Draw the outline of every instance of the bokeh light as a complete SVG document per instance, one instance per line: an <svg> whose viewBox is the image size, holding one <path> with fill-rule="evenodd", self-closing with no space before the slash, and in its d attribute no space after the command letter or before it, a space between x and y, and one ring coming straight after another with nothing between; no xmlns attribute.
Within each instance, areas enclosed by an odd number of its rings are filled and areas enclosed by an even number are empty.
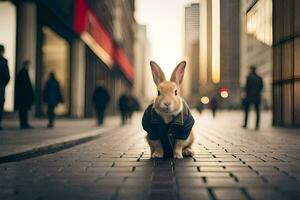
<svg viewBox="0 0 300 200"><path fill-rule="evenodd" d="M201 103L206 104L208 104L210 100L209 99L207 96L203 96L201 99Z"/></svg>
<svg viewBox="0 0 300 200"><path fill-rule="evenodd" d="M227 98L229 95L228 91L221 91L220 94L222 98Z"/></svg>

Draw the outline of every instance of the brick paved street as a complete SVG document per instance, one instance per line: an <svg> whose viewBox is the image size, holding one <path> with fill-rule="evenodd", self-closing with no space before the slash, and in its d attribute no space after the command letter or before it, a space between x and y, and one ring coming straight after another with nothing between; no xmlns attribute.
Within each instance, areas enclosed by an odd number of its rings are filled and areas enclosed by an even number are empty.
<svg viewBox="0 0 300 200"><path fill-rule="evenodd" d="M300 185L300 135L299 130L295 130L268 128L270 119L267 114L262 116L262 127L260 131L246 130L240 128L241 122L241 115L235 111L231 113L220 113L215 120L211 119L210 113L205 113L201 116L196 114L196 124L194 128L199 138L197 144L195 158L185 158L181 160L150 159L149 150L144 140L144 134L140 125L140 116L136 118L132 124L122 127L111 133L103 134L99 139L55 153L13 163L0 164L0 199L78 199L123 200L145 199L164 200L173 199L192 200L196 199L207 200L269 200L299 199Z"/></svg>
<svg viewBox="0 0 300 200"><path fill-rule="evenodd" d="M96 123L96 119L58 119L54 128L50 129L46 128L47 120L43 119L32 119L30 122L34 128L32 129L19 129L19 123L17 118L13 118L5 120L4 119L3 126L5 129L0 132L0 164L4 156L9 156L13 155L20 154L24 155L24 153L34 149L34 151L41 148L61 143L65 143L71 140L78 140L92 136L113 128L119 126L120 122L119 117L108 117L103 126L99 127Z"/></svg>

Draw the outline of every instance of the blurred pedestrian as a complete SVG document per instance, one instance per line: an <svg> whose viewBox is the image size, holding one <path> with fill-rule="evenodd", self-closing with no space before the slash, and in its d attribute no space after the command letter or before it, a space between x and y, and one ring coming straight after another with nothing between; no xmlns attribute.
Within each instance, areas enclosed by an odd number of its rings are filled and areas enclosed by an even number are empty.
<svg viewBox="0 0 300 200"><path fill-rule="evenodd" d="M19 112L20 128L22 129L33 128L29 125L28 120L28 112L33 104L34 102L34 93L30 79L28 71L30 66L30 62L31 61L27 60L26 61L25 60L21 69L17 74L16 76L15 87L15 106L16 108Z"/></svg>
<svg viewBox="0 0 300 200"><path fill-rule="evenodd" d="M218 102L216 98L217 97L213 97L210 102L210 107L212 112L213 118L215 118L217 109L218 109Z"/></svg>
<svg viewBox="0 0 300 200"><path fill-rule="evenodd" d="M103 81L101 80L96 83L97 85L93 93L93 102L97 113L97 117L98 125L102 125L104 121L105 115L105 111L109 102L110 98L110 96L108 92L104 86L103 85Z"/></svg>
<svg viewBox="0 0 300 200"><path fill-rule="evenodd" d="M133 113L136 111L140 110L140 105L137 99L133 96L129 94L128 96L127 94L127 105L128 115L128 119L131 121Z"/></svg>
<svg viewBox="0 0 300 200"><path fill-rule="evenodd" d="M256 113L256 130L259 129L260 114L260 110L261 94L263 87L263 83L262 79L256 72L256 67L251 65L249 75L247 76L247 80L245 90L246 96L243 103L244 107L245 116L244 121L244 123L243 127L246 128L247 126L248 119L248 115L249 109L251 105L254 105Z"/></svg>
<svg viewBox="0 0 300 200"><path fill-rule="evenodd" d="M5 89L10 79L8 64L7 60L4 58L5 48L1 43L0 45L0 130L2 130L3 129L1 125L3 114L5 98Z"/></svg>
<svg viewBox="0 0 300 200"><path fill-rule="evenodd" d="M196 106L197 111L201 114L203 110L203 103L200 101L197 102L197 108Z"/></svg>
<svg viewBox="0 0 300 200"><path fill-rule="evenodd" d="M49 79L47 81L45 85L43 97L43 101L47 104L48 125L47 126L48 128L52 128L54 126L55 112L55 108L58 104L63 102L63 97L61 92L61 88L59 83L56 78L54 73L52 71L49 75Z"/></svg>
<svg viewBox="0 0 300 200"><path fill-rule="evenodd" d="M129 118L129 115L130 111L128 107L129 97L126 93L125 93L121 95L119 99L119 110L121 115L122 125L126 125L125 124Z"/></svg>

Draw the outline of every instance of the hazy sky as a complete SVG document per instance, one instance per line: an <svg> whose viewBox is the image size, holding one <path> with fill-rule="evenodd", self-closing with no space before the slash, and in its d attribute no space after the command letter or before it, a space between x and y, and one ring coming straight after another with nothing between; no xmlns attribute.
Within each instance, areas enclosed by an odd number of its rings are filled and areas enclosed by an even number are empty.
<svg viewBox="0 0 300 200"><path fill-rule="evenodd" d="M184 6L192 2L195 2L195 0L136 0L136 11L135 15L138 23L147 25L147 32L151 47L151 59L155 61L162 67L165 72L167 77L169 77L173 69L184 57L183 47L184 41Z"/></svg>

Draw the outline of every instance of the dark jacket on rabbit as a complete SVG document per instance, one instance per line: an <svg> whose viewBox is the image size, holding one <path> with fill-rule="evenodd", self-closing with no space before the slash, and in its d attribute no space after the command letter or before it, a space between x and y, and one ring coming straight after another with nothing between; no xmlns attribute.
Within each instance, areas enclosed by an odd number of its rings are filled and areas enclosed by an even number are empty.
<svg viewBox="0 0 300 200"><path fill-rule="evenodd" d="M148 134L149 140L160 140L164 150L164 157L171 157L173 154L173 148L175 139L179 139L183 140L187 139L191 131L195 121L188 107L184 101L183 106L183 110L176 116L173 119L169 124L165 124L161 116L157 113L153 107L153 104L149 105L145 111L143 116L142 123L143 128Z"/></svg>

